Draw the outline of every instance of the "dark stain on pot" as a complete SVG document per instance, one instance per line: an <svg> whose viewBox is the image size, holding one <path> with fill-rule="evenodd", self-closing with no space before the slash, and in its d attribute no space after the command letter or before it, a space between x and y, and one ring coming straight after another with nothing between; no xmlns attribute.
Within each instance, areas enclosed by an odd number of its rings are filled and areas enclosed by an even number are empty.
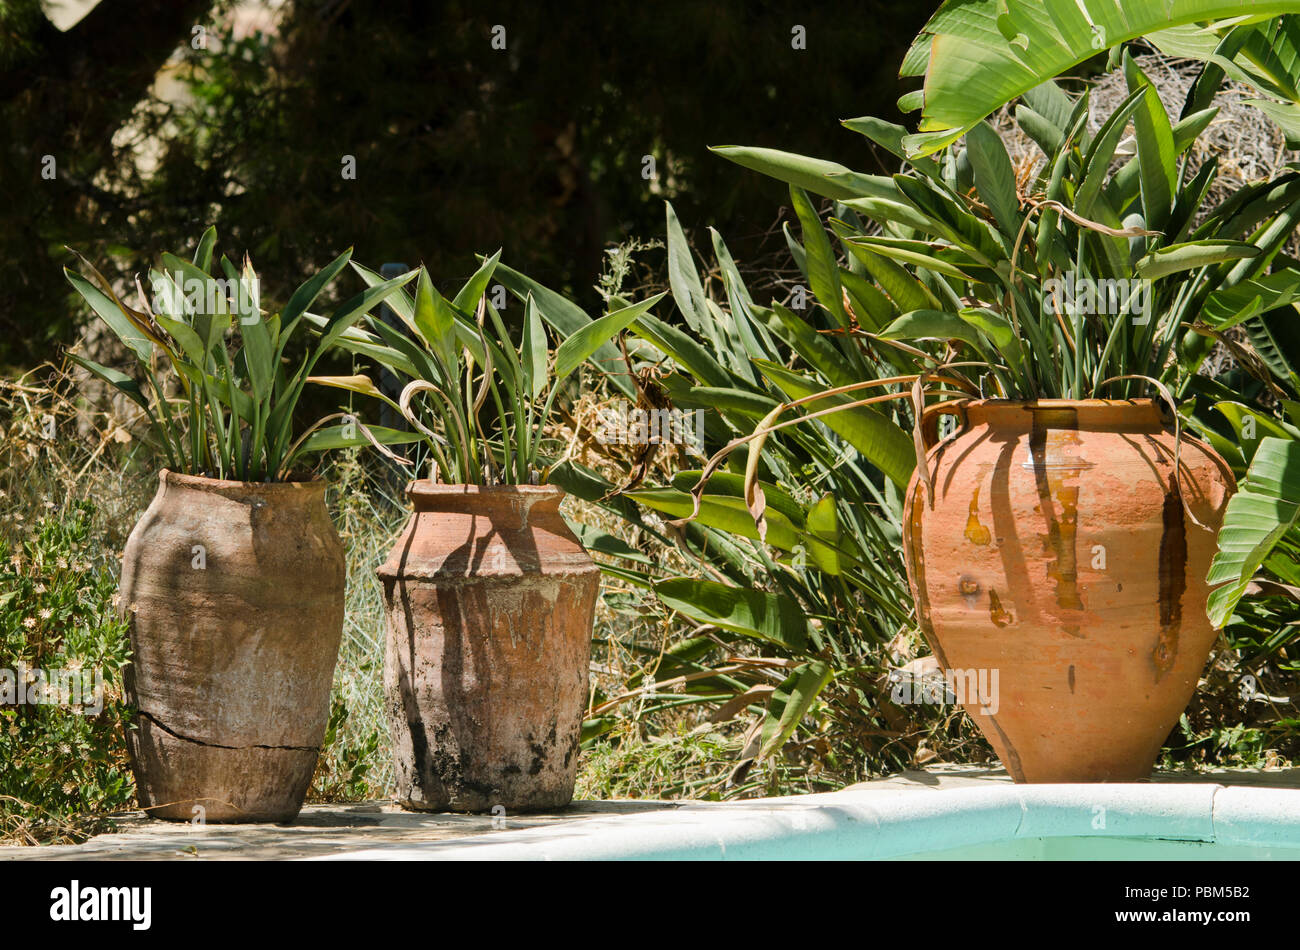
<svg viewBox="0 0 1300 950"><path fill-rule="evenodd" d="M918 623L924 638L944 668L949 668L949 664L931 626L931 611L928 593L923 552L921 519L924 508L921 496L925 485L918 479L911 495L911 513L907 532L904 536L904 544L910 548L913 576L914 597L916 601Z"/></svg>
<svg viewBox="0 0 1300 950"><path fill-rule="evenodd" d="M1008 625L1013 619L1010 613L1003 609L999 598L995 590L990 587L989 594L989 607L990 619L994 625L1000 628Z"/></svg>
<svg viewBox="0 0 1300 950"><path fill-rule="evenodd" d="M1073 664L1068 667L1068 683L1070 691L1073 694L1075 690L1076 681L1075 668Z"/></svg>
<svg viewBox="0 0 1300 950"><path fill-rule="evenodd" d="M1055 582L1057 605L1063 609L1078 610L1085 608L1077 589L1077 555L1076 546L1079 487L1062 484L1064 477L1077 477L1086 466L1075 460L1062 460L1060 446L1077 442L1077 412L1069 409L1054 409L1049 412L1033 412L1029 440L1029 450L1042 512L1046 519L1047 534L1043 536L1045 552L1056 556L1047 566L1047 575ZM1057 521L1053 494L1060 504L1061 516ZM1049 461L1049 440L1053 458Z"/></svg>
<svg viewBox="0 0 1300 950"><path fill-rule="evenodd" d="M1181 599L1186 587L1187 540L1183 504L1179 490L1176 484L1165 496L1162 512L1162 534L1159 552L1158 575L1160 635L1152 655L1157 681L1172 668L1176 659L1181 621Z"/></svg>
<svg viewBox="0 0 1300 950"><path fill-rule="evenodd" d="M981 546L987 546L991 540L991 533L989 529L981 524L978 514L979 486L976 487L969 506L969 515L964 534L966 538L974 544Z"/></svg>
<svg viewBox="0 0 1300 950"><path fill-rule="evenodd" d="M970 575L963 575L959 578L958 585L958 590L968 608L975 608L978 603L978 598L981 588L979 581Z"/></svg>
<svg viewBox="0 0 1300 950"><path fill-rule="evenodd" d="M1007 752L1003 763L1015 782L1022 783L1026 781L1020 756L1001 727L994 716L987 716L986 721L997 733Z"/></svg>

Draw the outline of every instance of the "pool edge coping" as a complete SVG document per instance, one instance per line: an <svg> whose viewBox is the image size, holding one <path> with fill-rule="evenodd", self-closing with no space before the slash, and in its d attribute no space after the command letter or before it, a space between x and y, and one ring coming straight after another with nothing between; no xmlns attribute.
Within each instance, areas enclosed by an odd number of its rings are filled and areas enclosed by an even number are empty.
<svg viewBox="0 0 1300 950"><path fill-rule="evenodd" d="M1300 848L1300 789L1221 785L1217 783L1020 785L991 782L985 785L919 789L858 787L836 792L725 803L693 802L665 812L584 818L540 828L505 830L471 838L372 847L306 860L706 860L782 858L831 859L888 859L1012 839L1074 837L1142 838L1263 847Z"/></svg>

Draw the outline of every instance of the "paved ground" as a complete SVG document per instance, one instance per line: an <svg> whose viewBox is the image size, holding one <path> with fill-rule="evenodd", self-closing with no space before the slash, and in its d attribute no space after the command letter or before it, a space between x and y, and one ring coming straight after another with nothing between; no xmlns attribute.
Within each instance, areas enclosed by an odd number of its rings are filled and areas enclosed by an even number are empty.
<svg viewBox="0 0 1300 950"><path fill-rule="evenodd" d="M0 847L0 860L161 860L282 859L325 856L396 844L419 844L488 835L504 830L513 830L675 808L678 803L645 801L610 801L606 802L578 802L558 813L493 818L486 816L410 813L384 802L307 806L294 824L210 825L203 827L153 820L137 812L119 818L117 832L98 836L79 846ZM978 767L935 765L923 771L912 771L862 784L853 788L924 790L1011 783L1004 770ZM1190 773L1156 773L1152 781L1300 788L1300 769L1260 771L1225 771Z"/></svg>

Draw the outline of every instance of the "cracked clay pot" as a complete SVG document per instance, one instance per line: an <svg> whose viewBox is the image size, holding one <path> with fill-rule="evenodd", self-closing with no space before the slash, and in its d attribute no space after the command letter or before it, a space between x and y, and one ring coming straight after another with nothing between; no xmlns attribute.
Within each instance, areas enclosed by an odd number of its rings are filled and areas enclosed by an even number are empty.
<svg viewBox="0 0 1300 950"><path fill-rule="evenodd" d="M565 493L553 486L466 486L416 481L407 488L415 511L379 574L384 586L387 615L385 698L393 741L398 804L413 810L480 812L503 806L508 813L560 808L571 801L577 771L580 734L587 702L591 637L600 572L567 526L558 509Z"/></svg>
<svg viewBox="0 0 1300 950"><path fill-rule="evenodd" d="M904 553L921 629L964 706L1017 782L1133 781L1148 776L1162 745L1191 698L1217 633L1206 617L1207 574L1227 500L1236 487L1228 465L1209 446L1183 435L1179 479L1174 483L1175 434L1172 422L1153 401L989 400L931 406L922 428L931 446L940 412L960 418L957 434L928 450L926 465L934 491L931 499L919 466L907 490L904 514Z"/></svg>
<svg viewBox="0 0 1300 950"><path fill-rule="evenodd" d="M344 618L345 564L343 550L324 503L325 482L241 483L161 472L158 492L131 534L124 551L120 606L129 620L132 661L126 672L127 700L139 711L127 738L141 807L154 817L213 822L284 822L296 818L312 779L327 723L331 687Z"/></svg>

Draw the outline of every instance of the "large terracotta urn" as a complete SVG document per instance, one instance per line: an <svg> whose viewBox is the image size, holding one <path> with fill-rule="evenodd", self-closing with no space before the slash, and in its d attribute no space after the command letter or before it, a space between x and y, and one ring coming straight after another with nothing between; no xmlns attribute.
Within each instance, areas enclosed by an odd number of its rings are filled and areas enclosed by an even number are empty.
<svg viewBox="0 0 1300 950"><path fill-rule="evenodd" d="M966 708L1016 782L1134 781L1145 777L1195 690L1217 633L1206 617L1207 575L1224 509L1236 485L1228 466L1209 446L1182 435L1179 478L1174 479L1175 435L1172 419L1153 401L989 400L932 406L922 427L930 446L925 462L931 489L918 466L907 491L904 512L904 551L921 630ZM934 446L935 422L942 411L959 416L956 434Z"/></svg>
<svg viewBox="0 0 1300 950"><path fill-rule="evenodd" d="M414 510L402 537L378 572L384 586L387 615L385 692L394 749L398 803L411 810L478 812L502 807L509 813L561 808L571 801L577 772L580 735L588 696L590 649L599 571L567 526L558 508L565 493L553 486L468 486L416 481L407 488Z"/></svg>
<svg viewBox="0 0 1300 950"><path fill-rule="evenodd" d="M119 605L127 618L133 659L125 677L127 699L137 711L128 742L140 805L154 818L209 822L288 822L297 816L312 779L327 724L332 680L342 633L345 584L344 552L325 505L325 482L246 483L187 476L163 470L157 494L128 539L123 558Z"/></svg>

